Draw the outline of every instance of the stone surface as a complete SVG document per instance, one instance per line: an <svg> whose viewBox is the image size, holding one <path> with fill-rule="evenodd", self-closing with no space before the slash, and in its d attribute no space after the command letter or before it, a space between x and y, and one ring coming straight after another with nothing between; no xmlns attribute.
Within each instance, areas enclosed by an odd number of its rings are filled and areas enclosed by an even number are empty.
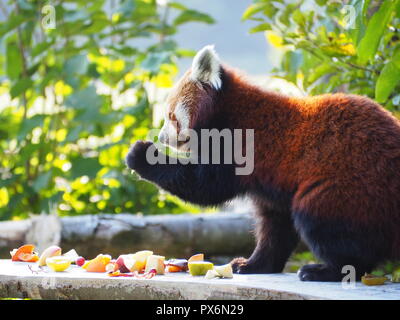
<svg viewBox="0 0 400 320"><path fill-rule="evenodd" d="M400 299L400 284L388 283L382 286L369 287L357 282L354 289L344 289L341 283L300 282L295 274L251 275L234 275L234 279L217 279L207 280L202 277L193 277L184 273L178 273L157 276L149 280L143 280L131 278L110 278L105 274L89 273L73 265L65 272L57 273L49 271L46 266L43 272L33 273L28 266L35 266L31 263L13 262L9 260L0 260L0 297L12 297L42 299L164 299L280 299Z"/></svg>

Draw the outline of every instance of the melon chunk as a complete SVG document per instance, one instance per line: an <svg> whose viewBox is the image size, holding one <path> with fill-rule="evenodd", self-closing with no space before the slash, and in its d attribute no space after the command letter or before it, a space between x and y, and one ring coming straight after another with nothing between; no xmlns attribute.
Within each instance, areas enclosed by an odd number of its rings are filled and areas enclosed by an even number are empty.
<svg viewBox="0 0 400 320"><path fill-rule="evenodd" d="M193 276L197 276L204 275L208 272L206 271L213 269L214 266L213 263L205 261L194 261L188 263L189 273Z"/></svg>

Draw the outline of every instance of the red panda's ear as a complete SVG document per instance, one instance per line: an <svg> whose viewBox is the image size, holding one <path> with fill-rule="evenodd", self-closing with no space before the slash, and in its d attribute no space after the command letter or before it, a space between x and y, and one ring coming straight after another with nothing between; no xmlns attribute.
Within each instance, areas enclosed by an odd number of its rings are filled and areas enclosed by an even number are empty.
<svg viewBox="0 0 400 320"><path fill-rule="evenodd" d="M220 72L221 64L217 54L214 49L214 46L209 45L206 46L197 53L192 62L191 77L193 80L202 82L210 85L217 90L221 88L222 82Z"/></svg>

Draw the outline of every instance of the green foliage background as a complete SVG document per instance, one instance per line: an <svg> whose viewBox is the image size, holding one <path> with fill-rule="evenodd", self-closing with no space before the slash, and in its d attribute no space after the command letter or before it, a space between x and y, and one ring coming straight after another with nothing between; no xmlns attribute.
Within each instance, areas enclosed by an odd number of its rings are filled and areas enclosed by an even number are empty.
<svg viewBox="0 0 400 320"><path fill-rule="evenodd" d="M144 83L150 83L157 88L170 87L177 72L176 60L181 57L194 55L192 51L179 48L173 37L181 25L189 22L214 23L213 19L206 14L193 10L178 2L170 2L162 7L153 0L98 0L94 1L78 0L47 1L35 0L11 0L0 3L0 8L7 19L0 24L0 94L10 93L11 99L0 112L0 219L23 218L30 213L57 212L62 215L104 212L112 213L127 212L150 214L165 212L173 213L198 210L171 196L159 193L153 185L140 181L126 169L124 159L131 143L138 139L144 139L152 126L153 108Z"/></svg>
<svg viewBox="0 0 400 320"><path fill-rule="evenodd" d="M257 0L243 14L243 20L252 20L257 23L249 32L266 32L266 37L271 44L284 52L281 65L274 70L275 75L295 83L308 94L314 94L330 93L339 91L369 96L382 104L391 111L398 112L400 107L400 0L348 0L344 1L330 0L307 1L303 0Z"/></svg>

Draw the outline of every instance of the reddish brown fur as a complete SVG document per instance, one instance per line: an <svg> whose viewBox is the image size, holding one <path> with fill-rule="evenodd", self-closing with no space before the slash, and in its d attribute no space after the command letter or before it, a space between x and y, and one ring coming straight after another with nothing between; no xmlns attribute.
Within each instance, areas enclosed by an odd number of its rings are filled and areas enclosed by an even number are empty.
<svg viewBox="0 0 400 320"><path fill-rule="evenodd" d="M400 122L387 111L369 98L354 95L338 94L327 94L314 97L295 98L264 90L251 84L236 72L225 66L223 70L226 74L223 95L212 95L204 88L189 80L190 70L176 89L177 95L171 97L170 103L172 110L178 99L183 99L190 108L192 128L201 117L210 113L198 108L204 108L204 104L210 105L228 120L233 128L255 128L255 170L253 174L242 178L242 183L250 188L258 183L268 183L282 191L293 192L292 212L304 211L315 216L345 219L351 223L363 222L396 236L396 240L393 244L393 250L399 258L400 238L400 207L399 203L400 189ZM318 181L322 183L301 198L308 186Z"/></svg>

